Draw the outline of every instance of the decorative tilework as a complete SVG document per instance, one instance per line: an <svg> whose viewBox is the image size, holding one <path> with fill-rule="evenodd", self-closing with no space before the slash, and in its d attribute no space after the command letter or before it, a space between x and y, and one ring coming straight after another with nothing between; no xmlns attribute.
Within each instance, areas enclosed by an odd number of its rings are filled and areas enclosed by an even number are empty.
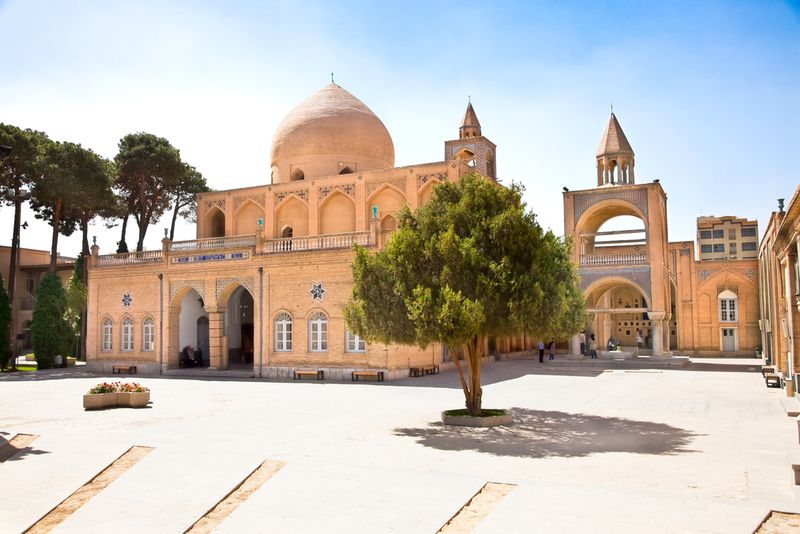
<svg viewBox="0 0 800 534"><path fill-rule="evenodd" d="M321 201L329 195L335 191L340 191L344 193L352 198L355 198L355 184L339 184L337 185L327 186L318 188L318 192L319 200Z"/></svg>
<svg viewBox="0 0 800 534"><path fill-rule="evenodd" d="M448 173L446 172L435 173L422 175L417 175L417 183L418 189L421 189L428 181L433 180L440 181L438 182L446 181L448 177Z"/></svg>
<svg viewBox="0 0 800 534"><path fill-rule="evenodd" d="M295 196L301 199L307 203L308 199L308 189L299 189L301 190L279 192L274 194L273 202L275 206L279 204L283 199L289 196Z"/></svg>
<svg viewBox="0 0 800 534"><path fill-rule="evenodd" d="M181 280L177 281L170 281L170 295L169 299L171 303L175 296L183 287L189 286L195 289L200 296L205 299L205 282L202 280Z"/></svg>
<svg viewBox="0 0 800 534"><path fill-rule="evenodd" d="M225 290L231 283L237 283L247 289L252 294L254 294L253 287L253 277L227 277L225 278L220 278L216 279L216 298L218 300L223 290Z"/></svg>
<svg viewBox="0 0 800 534"><path fill-rule="evenodd" d="M385 184L391 185L397 188L405 194L406 190L406 179L403 177L398 177L385 180L373 182L368 182L366 185L366 190L367 196L371 195L372 193Z"/></svg>
<svg viewBox="0 0 800 534"><path fill-rule="evenodd" d="M263 209L265 202L265 194L252 194L248 195L239 196L234 198L234 210L238 210L243 204L249 200L255 203Z"/></svg>
<svg viewBox="0 0 800 534"><path fill-rule="evenodd" d="M601 189L592 191L585 194L576 194L574 198L574 220L577 222L581 215L590 207L602 201L613 199L618 199L627 201L638 207L646 216L648 212L647 193L647 189L631 189L625 188L617 190L612 188L609 190Z"/></svg>

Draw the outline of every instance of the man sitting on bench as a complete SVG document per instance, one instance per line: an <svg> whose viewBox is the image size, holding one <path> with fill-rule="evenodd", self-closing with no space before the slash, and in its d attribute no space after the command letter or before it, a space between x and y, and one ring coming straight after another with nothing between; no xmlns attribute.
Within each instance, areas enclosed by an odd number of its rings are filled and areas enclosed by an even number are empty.
<svg viewBox="0 0 800 534"><path fill-rule="evenodd" d="M199 368L203 366L203 355L202 350L198 347L194 352L194 365Z"/></svg>
<svg viewBox="0 0 800 534"><path fill-rule="evenodd" d="M194 352L191 346L187 344L181 352L180 361L180 367L183 368L194 367L195 365Z"/></svg>

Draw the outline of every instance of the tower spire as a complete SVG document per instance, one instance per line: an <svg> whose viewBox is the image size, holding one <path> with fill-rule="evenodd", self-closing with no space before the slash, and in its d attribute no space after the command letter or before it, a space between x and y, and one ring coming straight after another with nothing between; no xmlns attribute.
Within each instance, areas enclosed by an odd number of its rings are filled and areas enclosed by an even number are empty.
<svg viewBox="0 0 800 534"><path fill-rule="evenodd" d="M634 184L634 152L623 131L613 111L613 106L610 116L596 153L598 177L598 186L606 185L629 184Z"/></svg>
<svg viewBox="0 0 800 534"><path fill-rule="evenodd" d="M471 103L471 98L468 97L468 105L466 109L465 114L459 129L459 138L463 139L471 137L481 137L481 127L474 109Z"/></svg>

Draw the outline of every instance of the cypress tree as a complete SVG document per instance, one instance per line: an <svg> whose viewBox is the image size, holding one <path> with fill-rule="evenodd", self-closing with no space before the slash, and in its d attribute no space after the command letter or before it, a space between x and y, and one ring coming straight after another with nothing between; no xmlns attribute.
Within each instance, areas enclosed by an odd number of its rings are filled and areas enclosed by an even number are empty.
<svg viewBox="0 0 800 534"><path fill-rule="evenodd" d="M65 317L67 306L66 294L60 280L56 275L48 273L41 282L37 291L37 299L33 314L31 327L33 347L39 369L53 368L56 355L62 355L62 366L66 363L65 357L71 345L72 339L72 332L69 324Z"/></svg>

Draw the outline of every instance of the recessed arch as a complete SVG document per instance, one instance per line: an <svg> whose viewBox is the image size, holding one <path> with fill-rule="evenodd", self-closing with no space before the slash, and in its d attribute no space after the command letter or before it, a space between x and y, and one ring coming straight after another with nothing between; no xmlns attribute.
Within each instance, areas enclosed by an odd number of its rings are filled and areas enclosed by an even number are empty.
<svg viewBox="0 0 800 534"><path fill-rule="evenodd" d="M236 235L255 234L258 230L258 220L264 218L264 211L262 206L248 198L236 211L234 215L234 232Z"/></svg>
<svg viewBox="0 0 800 534"><path fill-rule="evenodd" d="M214 205L206 214L207 225L206 226L206 237L212 238L217 237L225 237L225 229L226 221L224 212Z"/></svg>
<svg viewBox="0 0 800 534"><path fill-rule="evenodd" d="M303 171L300 169L295 169L291 174L290 180L293 181L299 181L304 180L305 176Z"/></svg>
<svg viewBox="0 0 800 534"><path fill-rule="evenodd" d="M608 199L596 203L583 212L575 224L575 232L578 236L583 233L593 233L597 231L604 222L620 215L628 215L639 218L643 223L647 232L649 228L647 216L636 206L632 203L628 201L620 199Z"/></svg>
<svg viewBox="0 0 800 534"><path fill-rule="evenodd" d="M295 237L308 235L308 225L309 223L308 206L306 202L295 195L289 195L278 204L274 211L274 223L273 227L275 233L273 237L280 237L279 232L287 226L291 227Z"/></svg>
<svg viewBox="0 0 800 534"><path fill-rule="evenodd" d="M645 290L639 285L632 281L622 277L610 276L598 280L592 283L583 291L583 295L588 307L593 307L591 303L596 303L605 295L610 291L619 287L627 287L639 293L643 299L646 308L651 309L650 300Z"/></svg>
<svg viewBox="0 0 800 534"><path fill-rule="evenodd" d="M402 208L406 203L406 198L404 193L394 186L390 184L384 184L368 197L366 205L366 214L367 220L372 219L372 207L375 206L378 208L378 214L381 219L384 214L393 214Z"/></svg>
<svg viewBox="0 0 800 534"><path fill-rule="evenodd" d="M344 166L339 172L340 175L349 174L353 173L355 171L348 166Z"/></svg>
<svg viewBox="0 0 800 534"><path fill-rule="evenodd" d="M419 191L419 206L423 206L432 199L434 193L434 189L440 182L434 179L430 179Z"/></svg>
<svg viewBox="0 0 800 534"><path fill-rule="evenodd" d="M356 208L354 200L349 196L339 191L334 191L321 202L319 208L319 234L347 233L355 231L356 217Z"/></svg>

